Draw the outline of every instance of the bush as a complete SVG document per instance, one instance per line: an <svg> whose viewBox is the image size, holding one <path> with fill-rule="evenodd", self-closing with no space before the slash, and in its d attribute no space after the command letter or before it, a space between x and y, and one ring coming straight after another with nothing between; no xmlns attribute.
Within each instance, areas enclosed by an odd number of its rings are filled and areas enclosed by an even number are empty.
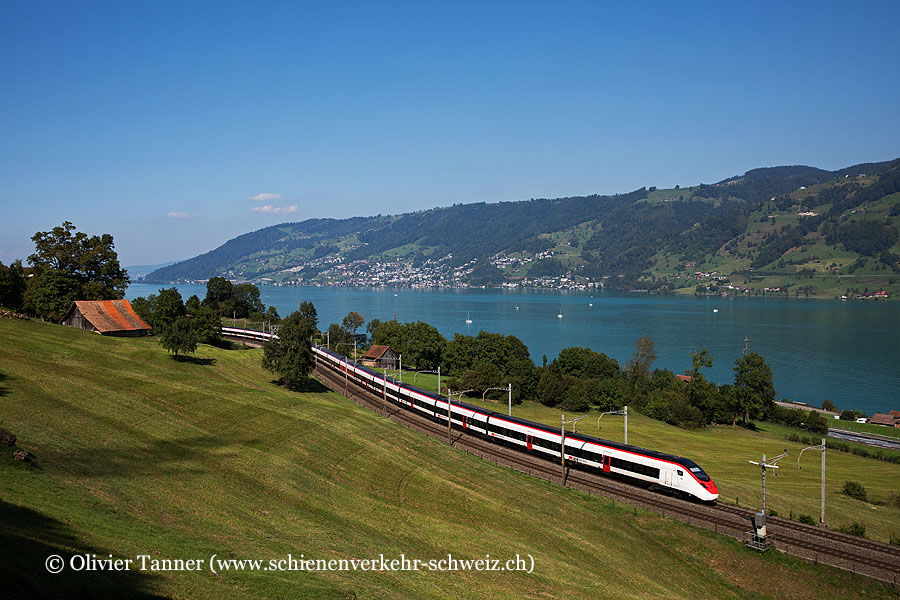
<svg viewBox="0 0 900 600"><path fill-rule="evenodd" d="M800 514L797 520L801 523L809 525L814 526L816 525L816 521L810 515Z"/></svg>
<svg viewBox="0 0 900 600"><path fill-rule="evenodd" d="M887 502L886 502L888 506L891 506L896 508L900 508L900 493L896 492L890 492L888 496Z"/></svg>
<svg viewBox="0 0 900 600"><path fill-rule="evenodd" d="M860 537L866 537L866 528L864 525L857 522L852 523L843 525L838 528L838 531L848 534Z"/></svg>
<svg viewBox="0 0 900 600"><path fill-rule="evenodd" d="M867 492L863 485L856 481L846 481L841 492L850 497L864 502L868 502Z"/></svg>

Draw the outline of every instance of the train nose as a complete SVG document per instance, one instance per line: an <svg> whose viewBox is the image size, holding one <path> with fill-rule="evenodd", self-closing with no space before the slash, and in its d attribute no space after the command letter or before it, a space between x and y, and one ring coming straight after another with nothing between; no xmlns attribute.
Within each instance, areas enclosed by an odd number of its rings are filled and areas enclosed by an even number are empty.
<svg viewBox="0 0 900 600"><path fill-rule="evenodd" d="M710 479L711 480L703 484L707 491L711 493L712 494L718 494L718 490L717 487L714 482Z"/></svg>

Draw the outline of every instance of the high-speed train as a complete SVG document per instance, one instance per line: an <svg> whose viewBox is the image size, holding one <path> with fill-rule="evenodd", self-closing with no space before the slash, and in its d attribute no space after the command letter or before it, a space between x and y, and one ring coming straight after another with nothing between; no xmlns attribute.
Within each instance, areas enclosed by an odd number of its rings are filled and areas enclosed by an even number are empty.
<svg viewBox="0 0 900 600"><path fill-rule="evenodd" d="M706 502L714 502L718 497L718 489L707 473L690 459L576 433L565 432L564 440L560 429L496 412L462 402L450 402L445 398L408 384L397 382L368 367L362 366L322 347L313 345L312 349L319 365L327 367L378 395L401 407L439 421L447 422L449 403L452 425L465 431L521 448L524 451L560 460L563 450L567 463L588 470L616 475L658 486Z"/></svg>

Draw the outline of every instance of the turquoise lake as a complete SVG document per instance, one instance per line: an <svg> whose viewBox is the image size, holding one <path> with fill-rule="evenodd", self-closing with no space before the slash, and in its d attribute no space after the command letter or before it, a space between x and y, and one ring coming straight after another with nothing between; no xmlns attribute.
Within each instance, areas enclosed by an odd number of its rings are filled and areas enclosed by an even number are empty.
<svg viewBox="0 0 900 600"><path fill-rule="evenodd" d="M819 405L827 397L843 409L858 409L870 414L900 408L900 303L757 298L681 297L606 292L514 291L260 286L262 300L285 316L307 299L317 307L320 329L339 322L353 309L367 319L423 321L435 326L449 339L455 333L475 335L481 330L519 337L527 345L536 364L541 364L544 354L551 361L564 347L581 346L612 356L623 366L633 353L635 340L644 335L652 338L659 358L653 366L682 373L691 367L691 353L706 348L713 358L713 367L704 371L707 378L720 384L733 382L733 363L741 354L746 336L751 350L762 355L772 368L778 397ZM132 298L157 292L161 285L130 285L126 297ZM176 286L185 300L192 294L205 297L205 286Z"/></svg>

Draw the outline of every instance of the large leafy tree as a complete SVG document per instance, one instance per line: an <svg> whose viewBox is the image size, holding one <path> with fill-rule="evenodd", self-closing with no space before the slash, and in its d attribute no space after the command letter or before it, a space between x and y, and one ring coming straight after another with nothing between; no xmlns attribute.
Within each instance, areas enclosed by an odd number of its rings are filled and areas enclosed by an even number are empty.
<svg viewBox="0 0 900 600"><path fill-rule="evenodd" d="M153 303L151 321L150 323L157 332L163 332L173 324L179 318L185 316L186 311L181 294L175 287L160 290Z"/></svg>
<svg viewBox="0 0 900 600"><path fill-rule="evenodd" d="M76 227L70 222L66 221L60 226L54 227L51 231L37 232L32 238L35 244L35 252L28 257L29 264L33 267L38 282L44 273L52 271L73 281L78 289L78 299L87 300L105 300L122 298L128 285L128 274L119 264L112 235L108 234L89 236L82 232L76 232Z"/></svg>
<svg viewBox="0 0 900 600"><path fill-rule="evenodd" d="M469 381L478 385L474 388L483 391L488 387L501 387L511 382L513 386L513 401L518 404L523 398L534 396L538 382L538 373L531 359L527 346L514 336L506 336L481 331L476 337L457 334L447 343L442 356L442 368L460 381Z"/></svg>
<svg viewBox="0 0 900 600"><path fill-rule="evenodd" d="M231 302L233 314L238 318L249 317L254 314L253 318L258 318L257 315L261 315L266 310L261 300L259 288L252 284L246 283L234 286Z"/></svg>
<svg viewBox="0 0 900 600"><path fill-rule="evenodd" d="M278 331L278 336L265 343L262 362L263 368L278 375L282 384L294 389L306 380L314 365L313 355L311 349L311 339L316 331L314 321L297 310L283 320Z"/></svg>
<svg viewBox="0 0 900 600"><path fill-rule="evenodd" d="M570 347L560 351L558 358L554 360L562 373L574 376L580 379L607 379L616 378L619 374L618 362L604 354L596 352L588 348Z"/></svg>
<svg viewBox="0 0 900 600"><path fill-rule="evenodd" d="M736 408L743 412L745 421L749 421L750 416L762 416L770 412L774 404L775 392L772 373L770 368L761 355L750 351L736 360L734 370L735 374L734 387L739 400Z"/></svg>
<svg viewBox="0 0 900 600"><path fill-rule="evenodd" d="M412 364L418 369L433 369L440 364L447 341L435 327L421 321L400 324L397 320L383 321L374 318L368 325L367 330L370 335L372 344L387 345L395 352L404 356L404 364Z"/></svg>
<svg viewBox="0 0 900 600"><path fill-rule="evenodd" d="M231 313L228 304L232 299L234 287L232 283L223 277L211 277L207 283L207 293L202 303L206 306L213 308L218 314L225 315L227 310L230 317Z"/></svg>
<svg viewBox="0 0 900 600"><path fill-rule="evenodd" d="M221 321L219 316L211 307L205 306L200 306L193 310L190 314L192 326L197 335L198 341L208 344L215 344L220 341L221 329Z"/></svg>
<svg viewBox="0 0 900 600"><path fill-rule="evenodd" d="M317 311L313 303L309 301L304 301L300 303L299 310L300 316L311 321L314 328L318 326L318 318Z"/></svg>

